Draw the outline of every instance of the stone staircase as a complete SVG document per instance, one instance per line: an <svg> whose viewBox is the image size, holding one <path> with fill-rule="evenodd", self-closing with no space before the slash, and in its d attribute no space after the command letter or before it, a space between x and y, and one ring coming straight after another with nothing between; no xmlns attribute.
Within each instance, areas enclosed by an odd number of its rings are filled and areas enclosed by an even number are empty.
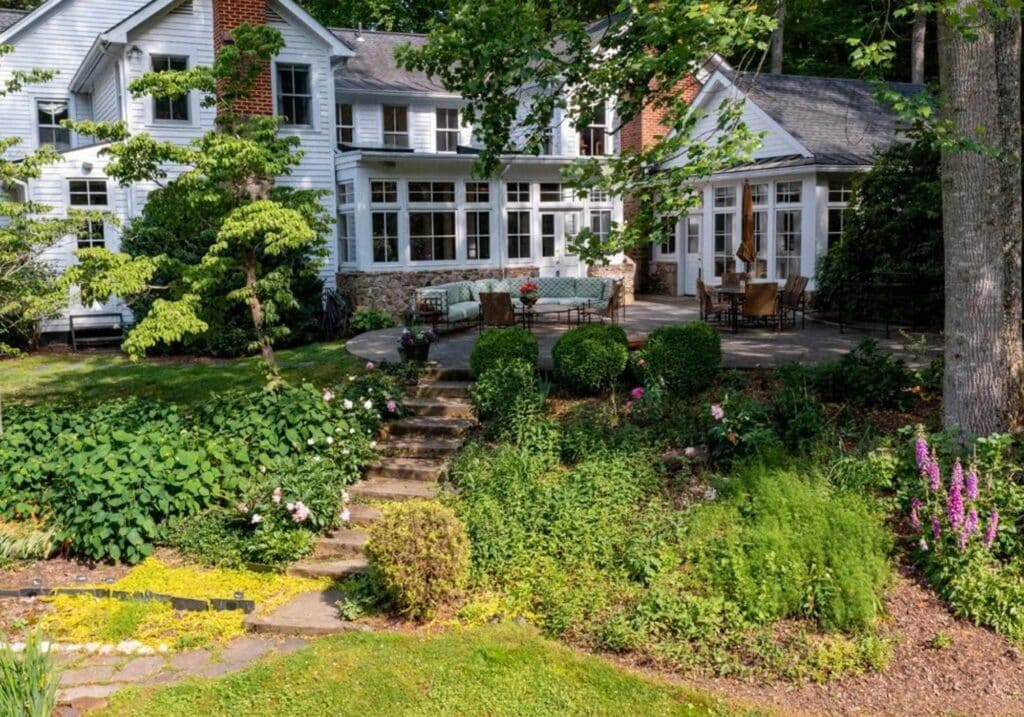
<svg viewBox="0 0 1024 717"><path fill-rule="evenodd" d="M390 501L434 498L437 493L437 482L446 473L451 458L462 447L465 433L475 425L473 408L468 400L469 383L461 380L442 380L436 376L421 382L409 391L405 404L408 416L386 424L386 435L381 442L382 460L367 467L363 480L349 488L351 521L348 525L320 538L311 557L292 566L288 572L295 576L341 578L365 572L368 566L364 551L368 536L368 528L380 515L379 504Z"/></svg>

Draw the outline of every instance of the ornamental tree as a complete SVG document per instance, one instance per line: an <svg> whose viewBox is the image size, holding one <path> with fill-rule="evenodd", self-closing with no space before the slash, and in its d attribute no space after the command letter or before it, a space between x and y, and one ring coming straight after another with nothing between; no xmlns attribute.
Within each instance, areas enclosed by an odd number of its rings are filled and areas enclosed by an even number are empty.
<svg viewBox="0 0 1024 717"><path fill-rule="evenodd" d="M176 206L201 219L189 237L199 259L189 263L165 254L131 256L94 248L78 252L79 264L64 275L66 283L79 285L86 300L111 296L151 298L149 311L129 334L123 348L135 358L156 345L174 343L210 329L204 315L223 302L237 302L247 307L259 349L275 384L280 379L272 344L290 331L281 320L283 310L296 307L295 272L312 272L326 252L324 237L328 225L321 202L324 192L277 186L277 178L291 174L302 158L298 138L280 135L278 117L242 115L235 106L249 95L270 61L285 45L279 32L266 26L240 25L232 34L233 42L224 45L212 66L145 74L128 87L134 97L177 98L195 90L203 96L203 106L217 108L216 127L185 146L160 141L145 133L129 136L123 123L76 122L78 132L112 141L101 153L111 158L105 171L122 186L149 181L159 186L151 198L152 211L164 215ZM168 167L181 168L172 179Z"/></svg>
<svg viewBox="0 0 1024 717"><path fill-rule="evenodd" d="M597 188L636 199L640 209L628 226L615 228L607 242L598 242L592 232L584 230L575 241L582 258L592 263L634 245L662 242L680 217L700 203L695 185L718 170L749 158L760 139L741 122L741 104L728 101L717 115L719 134L715 139L693 135L699 115L684 100L679 88L699 73L714 55L745 59L741 65L763 57L776 20L755 4L730 0L673 0L651 3L638 0L575 2L523 2L519 0L454 0L443 21L432 26L428 42L421 48L403 47L398 56L402 65L438 76L447 87L467 99L464 116L483 146L476 167L477 174L492 175L501 167L503 155L514 152L539 153L557 117L568 117L575 126L584 127L596 118L602 104L613 101L619 127L650 107L664 115L665 135L640 150L602 159L581 157L566 173L566 182L580 191ZM606 24L595 31L593 21L605 14ZM525 98L526 112L519 110Z"/></svg>
<svg viewBox="0 0 1024 717"><path fill-rule="evenodd" d="M10 350L5 341L31 336L40 320L55 315L66 302L66 295L59 287L54 269L40 259L40 251L79 229L85 218L100 219L99 214L78 212L62 218L49 217L50 207L28 200L24 190L29 180L39 177L44 166L60 159L60 154L48 145L26 154L20 153L21 138L0 138L0 355ZM0 97L21 91L26 84L46 83L55 75L51 70L14 71L0 86ZM12 51L11 46L0 46L0 58Z"/></svg>

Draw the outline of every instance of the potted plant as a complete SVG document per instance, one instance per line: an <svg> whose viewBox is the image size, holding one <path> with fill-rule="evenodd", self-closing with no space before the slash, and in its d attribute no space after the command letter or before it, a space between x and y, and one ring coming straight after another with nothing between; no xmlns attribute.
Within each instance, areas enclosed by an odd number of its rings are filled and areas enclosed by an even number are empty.
<svg viewBox="0 0 1024 717"><path fill-rule="evenodd" d="M405 361L413 361L421 363L426 363L429 357L429 350L432 343L438 340L438 335L430 328L411 329L406 327L398 338L399 353Z"/></svg>
<svg viewBox="0 0 1024 717"><path fill-rule="evenodd" d="M520 301L528 308L532 308L537 302L539 298L539 288L537 284L533 282L526 282L520 286Z"/></svg>

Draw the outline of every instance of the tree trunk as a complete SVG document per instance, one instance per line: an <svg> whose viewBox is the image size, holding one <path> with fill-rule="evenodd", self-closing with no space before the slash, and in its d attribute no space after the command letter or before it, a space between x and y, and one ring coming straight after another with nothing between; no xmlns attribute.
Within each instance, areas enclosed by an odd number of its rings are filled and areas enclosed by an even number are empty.
<svg viewBox="0 0 1024 717"><path fill-rule="evenodd" d="M984 0L958 0L950 11L961 16L976 11L979 19L970 23L976 38L966 39L945 15L939 18L939 55L944 117L951 122L959 138L983 141L1000 152L998 157L965 148L945 149L942 160L946 314L945 325L944 425L966 437L985 435L1018 426L1024 375L1024 349L1021 334L1021 257L1022 223L1020 78L1021 23L1019 13L1009 12L1006 18L995 17Z"/></svg>
<svg viewBox="0 0 1024 717"><path fill-rule="evenodd" d="M912 29L911 48L911 82L919 84L924 82L927 28L927 15L922 11L918 11L915 15Z"/></svg>
<svg viewBox="0 0 1024 717"><path fill-rule="evenodd" d="M771 46L771 74L782 74L783 70L783 51L784 35L785 15L786 11L785 6L785 0L778 0L778 6L776 15L777 21L777 29L772 33Z"/></svg>
<svg viewBox="0 0 1024 717"><path fill-rule="evenodd" d="M270 338L266 332L264 322L264 311L257 292L257 276L255 255L251 251L247 251L244 259L246 283L246 289L253 322L261 352L262 357L269 371L270 377L270 384L275 386L281 383L280 371Z"/></svg>

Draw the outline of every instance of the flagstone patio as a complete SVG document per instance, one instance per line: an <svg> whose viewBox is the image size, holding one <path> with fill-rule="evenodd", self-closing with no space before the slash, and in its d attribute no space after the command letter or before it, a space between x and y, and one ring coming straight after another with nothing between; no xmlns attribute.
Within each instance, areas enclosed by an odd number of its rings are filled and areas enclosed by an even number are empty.
<svg viewBox="0 0 1024 717"><path fill-rule="evenodd" d="M875 339L883 349L899 356L911 364L922 363L922 357L907 347L909 341L896 331L887 339L883 331L869 332L848 329L842 334L837 325L818 322L809 317L805 328L790 327L779 333L773 329L741 327L735 335L726 327L721 327L723 363L728 368L751 368L759 366L772 366L790 362L812 365L836 359L853 349L865 336ZM694 298L644 297L627 306L626 317L619 322L632 340L641 340L659 327L691 322L699 320L699 306ZM431 349L430 358L446 370L457 372L468 371L470 353L479 335L478 330L472 329L444 336ZM398 362L397 341L402 328L364 333L350 340L346 346L349 352L366 361L381 362ZM540 351L540 369L552 369L551 350L557 338L571 327L566 326L544 325L532 329L538 340ZM929 350L937 356L941 346L939 336L929 335L928 341Z"/></svg>

